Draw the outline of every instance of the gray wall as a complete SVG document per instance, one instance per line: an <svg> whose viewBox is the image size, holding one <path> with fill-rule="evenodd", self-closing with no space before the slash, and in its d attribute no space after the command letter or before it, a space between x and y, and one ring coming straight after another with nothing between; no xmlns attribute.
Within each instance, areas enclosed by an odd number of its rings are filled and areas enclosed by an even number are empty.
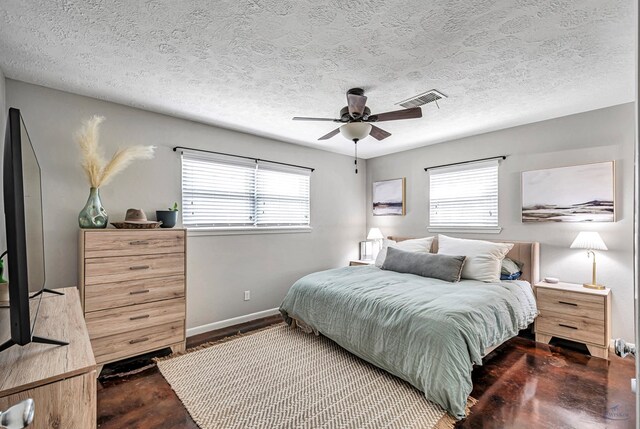
<svg viewBox="0 0 640 429"><path fill-rule="evenodd" d="M311 184L311 219L313 231L309 233L217 236L188 236L188 327L192 328L277 307L288 289L297 278L314 271L346 265L349 259L357 257L358 243L365 235L365 193L366 167L362 165L362 174L354 175L352 158L327 152L253 136L11 80L7 80L7 105L20 108L39 159L43 175L47 285L54 288L75 285L77 276L77 214L84 205L88 194L88 184L79 165L79 154L72 137L84 118L97 114L107 117L102 127L101 141L110 155L118 145L142 144L159 146L154 160L136 162L101 191L102 200L112 220L122 220L128 207L143 208L149 216L180 199L180 156L170 149L176 145L208 149L315 167ZM243 301L243 290L251 290L251 301Z"/></svg>
<svg viewBox="0 0 640 429"><path fill-rule="evenodd" d="M450 233L455 236L491 239L533 240L541 242L541 275L559 277L562 281L581 283L590 280L591 265L584 251L568 249L579 230L594 230L600 232L610 251L598 253L599 282L611 287L613 298L613 337L634 338L633 227L633 211L634 181L633 164L635 125L633 103L608 108L512 128L367 160L367 227L379 227L385 235L425 236L434 235L426 230L428 219L428 177L423 167L505 154L510 156L500 166L500 222L503 229L499 235L493 234L469 235ZM617 222L596 224L522 224L520 218L520 177L522 171L603 161L616 160L616 198ZM371 213L371 182L399 177L407 177L407 215L403 217L374 217Z"/></svg>
<svg viewBox="0 0 640 429"><path fill-rule="evenodd" d="M1 68L0 69L0 130L2 133L2 137L4 138L5 125L6 117L6 111L7 107L6 105L5 82L5 77Z"/></svg>

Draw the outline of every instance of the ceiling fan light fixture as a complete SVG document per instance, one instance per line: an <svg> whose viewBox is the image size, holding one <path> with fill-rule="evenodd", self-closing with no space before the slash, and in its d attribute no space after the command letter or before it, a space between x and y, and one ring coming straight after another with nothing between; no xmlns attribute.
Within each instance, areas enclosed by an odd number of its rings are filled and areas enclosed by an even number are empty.
<svg viewBox="0 0 640 429"><path fill-rule="evenodd" d="M372 115L370 109L366 106L367 98L364 94L364 90L360 88L353 88L347 91L347 103L349 104L341 109L339 118L295 117L292 119L298 121L328 121L344 124L317 139L320 141L329 140L339 133L347 139L356 143L370 135L375 139L379 141L383 140L391 136L392 134L370 123L421 118L422 116L422 111L420 107L414 107L374 114Z"/></svg>
<svg viewBox="0 0 640 429"><path fill-rule="evenodd" d="M346 139L351 140L361 140L368 136L372 128L371 124L363 122L353 122L342 125L340 128L340 132Z"/></svg>

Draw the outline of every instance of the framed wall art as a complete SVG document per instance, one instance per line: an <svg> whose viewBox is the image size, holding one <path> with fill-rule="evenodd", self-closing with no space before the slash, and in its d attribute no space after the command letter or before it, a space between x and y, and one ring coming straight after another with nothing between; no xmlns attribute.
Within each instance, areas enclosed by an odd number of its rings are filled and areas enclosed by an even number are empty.
<svg viewBox="0 0 640 429"><path fill-rule="evenodd" d="M613 161L522 172L522 222L526 223L533 222L615 222L615 166Z"/></svg>
<svg viewBox="0 0 640 429"><path fill-rule="evenodd" d="M406 214L405 193L405 178L395 179L373 182L372 196L373 210L373 215L378 216L403 216Z"/></svg>

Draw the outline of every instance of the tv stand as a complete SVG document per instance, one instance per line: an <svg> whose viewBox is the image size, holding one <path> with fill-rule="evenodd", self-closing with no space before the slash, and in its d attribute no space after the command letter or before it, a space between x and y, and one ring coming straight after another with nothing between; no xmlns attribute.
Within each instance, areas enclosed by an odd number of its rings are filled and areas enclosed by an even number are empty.
<svg viewBox="0 0 640 429"><path fill-rule="evenodd" d="M33 342L23 347L12 347L0 353L0 409L5 409L26 397L33 398L36 404L36 412L32 425L33 429L70 428L95 429L97 425L96 414L96 365L76 288L64 288L64 296L54 295L44 295L40 304L39 315L47 323L37 323L36 331L41 337L32 336ZM10 336L9 312L3 309L0 313L0 338L4 339ZM51 347L35 344L39 339L49 344L54 343L47 338L65 338L69 340L69 345L64 347Z"/></svg>
<svg viewBox="0 0 640 429"><path fill-rule="evenodd" d="M32 336L30 342L44 344L48 344L61 346L65 346L69 344L68 342L53 339L37 336ZM61 296L65 294L59 291L45 288L42 289L33 294L29 299L32 299L45 293L50 293L54 295ZM1 352L11 347L19 344L10 338L9 340L1 344L0 345L0 352ZM11 308L8 306L0 306L0 308Z"/></svg>
<svg viewBox="0 0 640 429"><path fill-rule="evenodd" d="M60 292L59 291L45 288L42 288L41 290L33 294L29 299L32 299L44 293L49 293L57 295L64 295L64 293Z"/></svg>
<svg viewBox="0 0 640 429"><path fill-rule="evenodd" d="M29 299L32 299L45 293L48 293L56 295L64 295L64 293L60 292L59 291L45 288L42 288L44 289L39 290L29 297ZM10 308L10 306L8 305L0 305L0 309L5 308ZM3 348L4 344L0 347L0 351L4 350L7 347Z"/></svg>
<svg viewBox="0 0 640 429"><path fill-rule="evenodd" d="M32 342L34 343L49 344L53 345L64 346L69 345L69 342L68 342L36 336L32 336Z"/></svg>
<svg viewBox="0 0 640 429"><path fill-rule="evenodd" d="M65 346L69 345L69 343L64 341L57 340L46 338L36 336L32 336L31 343L50 344L52 345ZM4 343L0 345L0 352L1 352L15 345L19 344L10 339Z"/></svg>

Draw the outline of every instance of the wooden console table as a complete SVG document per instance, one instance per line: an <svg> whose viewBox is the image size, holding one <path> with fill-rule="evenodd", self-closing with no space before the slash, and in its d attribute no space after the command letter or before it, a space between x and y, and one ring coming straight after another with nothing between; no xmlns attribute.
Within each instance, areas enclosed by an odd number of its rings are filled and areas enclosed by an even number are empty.
<svg viewBox="0 0 640 429"><path fill-rule="evenodd" d="M35 412L34 421L29 429L69 428L96 429L96 404L97 383L96 365L81 307L77 287L58 289L66 295L61 296L45 294L42 299L38 316L35 324L34 335L51 338L70 342L69 346L57 346L32 343L23 347L15 346L0 353L0 410L4 410L24 399L31 398L35 400ZM0 309L0 343L10 337L9 309ZM32 305L36 305L35 299Z"/></svg>

